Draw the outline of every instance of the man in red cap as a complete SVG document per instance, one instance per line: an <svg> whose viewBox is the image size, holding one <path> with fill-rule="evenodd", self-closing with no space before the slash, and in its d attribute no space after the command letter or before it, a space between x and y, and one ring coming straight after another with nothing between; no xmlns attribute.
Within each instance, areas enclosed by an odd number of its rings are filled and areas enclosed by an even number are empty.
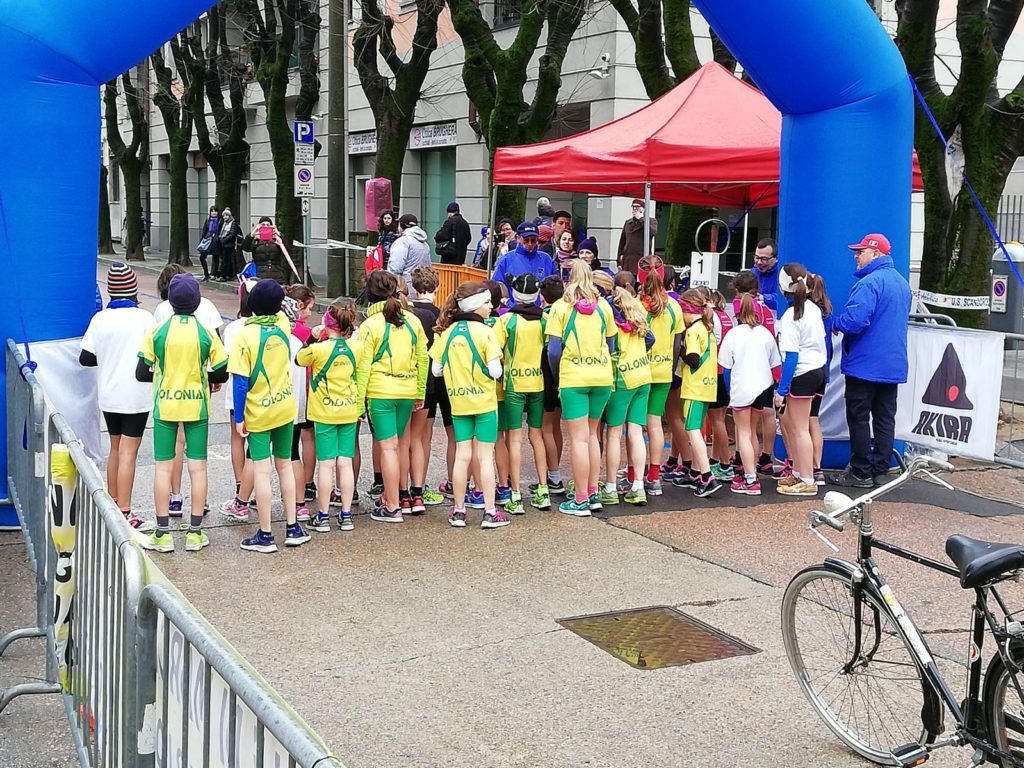
<svg viewBox="0 0 1024 768"><path fill-rule="evenodd" d="M843 333L841 370L845 377L846 411L852 455L848 468L830 479L834 484L852 487L868 488L885 483L893 448L898 384L906 382L908 371L907 340L911 293L908 281L894 268L889 240L882 234L873 233L864 236L860 242L847 246L854 252L857 268L854 274L857 279L844 309L834 322L834 331Z"/></svg>

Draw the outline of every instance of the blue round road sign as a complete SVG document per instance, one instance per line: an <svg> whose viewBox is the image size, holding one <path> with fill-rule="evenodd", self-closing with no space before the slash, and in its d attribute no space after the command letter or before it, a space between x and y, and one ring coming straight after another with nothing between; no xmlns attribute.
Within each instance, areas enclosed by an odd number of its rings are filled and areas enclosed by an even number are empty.
<svg viewBox="0 0 1024 768"><path fill-rule="evenodd" d="M1006 291L1006 282L1001 280L996 280L993 284L992 290L994 295L997 297L1003 296Z"/></svg>
<svg viewBox="0 0 1024 768"><path fill-rule="evenodd" d="M310 170L303 168L298 171L297 177L300 182L306 183L310 181L312 177Z"/></svg>

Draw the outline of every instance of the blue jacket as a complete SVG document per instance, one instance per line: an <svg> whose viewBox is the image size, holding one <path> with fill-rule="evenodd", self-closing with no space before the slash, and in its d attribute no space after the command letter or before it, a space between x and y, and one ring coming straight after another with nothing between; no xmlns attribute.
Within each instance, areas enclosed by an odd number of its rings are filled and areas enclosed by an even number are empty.
<svg viewBox="0 0 1024 768"><path fill-rule="evenodd" d="M510 251L497 262L494 271L493 279L506 285L511 296L511 285L514 279L520 275L526 273L532 274L540 281L549 276L557 274L557 269L552 258L544 252L537 250L531 252L525 249L520 243L515 250Z"/></svg>
<svg viewBox="0 0 1024 768"><path fill-rule="evenodd" d="M751 271L758 281L759 291L766 306L778 314L782 314L778 310L779 278L779 271L780 265L777 261L775 265L768 273L762 273L757 266L753 267ZM783 309L785 309L784 302Z"/></svg>
<svg viewBox="0 0 1024 768"><path fill-rule="evenodd" d="M844 334L841 369L843 374L878 383L903 383L907 381L908 367L907 336L912 297L909 283L895 268L891 257L881 256L853 274L858 279L851 291L847 304L833 326Z"/></svg>

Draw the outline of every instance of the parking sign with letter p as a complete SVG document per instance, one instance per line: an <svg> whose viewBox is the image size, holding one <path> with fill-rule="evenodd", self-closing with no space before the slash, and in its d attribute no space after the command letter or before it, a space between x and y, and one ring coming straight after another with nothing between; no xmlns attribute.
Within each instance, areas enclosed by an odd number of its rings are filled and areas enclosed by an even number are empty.
<svg viewBox="0 0 1024 768"><path fill-rule="evenodd" d="M294 121L293 126L293 132L294 142L298 144L310 144L314 143L314 125L312 121Z"/></svg>

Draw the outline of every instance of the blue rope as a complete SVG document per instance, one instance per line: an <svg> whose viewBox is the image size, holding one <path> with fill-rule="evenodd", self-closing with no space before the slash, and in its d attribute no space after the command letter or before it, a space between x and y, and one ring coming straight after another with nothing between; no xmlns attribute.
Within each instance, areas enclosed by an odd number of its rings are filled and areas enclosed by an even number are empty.
<svg viewBox="0 0 1024 768"><path fill-rule="evenodd" d="M1024 279L1010 255L984 207L964 171L962 175L964 186L969 193L985 224L988 228L1000 249L1003 253L1011 270L1020 284L1024 286ZM942 142L947 154L952 155L952 150L949 145L923 95L920 91L913 77L909 75L909 79L917 99L939 138Z"/></svg>
<svg viewBox="0 0 1024 768"><path fill-rule="evenodd" d="M746 207L743 213L729 229L730 240L736 230L743 221L765 195L768 191L767 186L750 205Z"/></svg>

